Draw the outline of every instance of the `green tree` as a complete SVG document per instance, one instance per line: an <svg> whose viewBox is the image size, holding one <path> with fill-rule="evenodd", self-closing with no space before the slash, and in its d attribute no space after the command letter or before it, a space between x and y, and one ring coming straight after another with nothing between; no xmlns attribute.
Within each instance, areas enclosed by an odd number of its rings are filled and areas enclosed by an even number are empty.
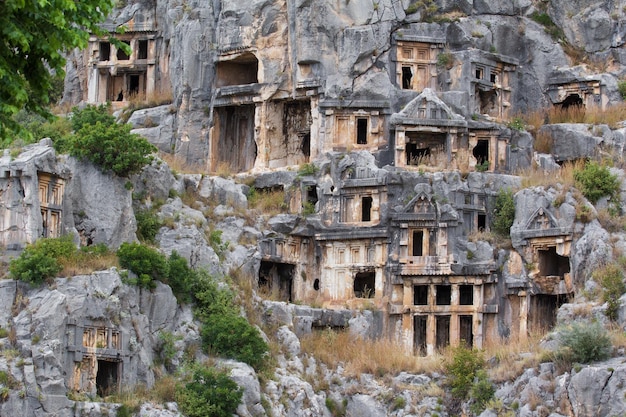
<svg viewBox="0 0 626 417"><path fill-rule="evenodd" d="M113 9L114 0L49 0L43 1L5 0L0 2L0 140L21 129L13 117L19 110L24 109L49 117L48 107L55 84L55 80L64 75L65 60L64 53L75 48L83 49L87 46L90 33L105 34L98 26Z"/></svg>

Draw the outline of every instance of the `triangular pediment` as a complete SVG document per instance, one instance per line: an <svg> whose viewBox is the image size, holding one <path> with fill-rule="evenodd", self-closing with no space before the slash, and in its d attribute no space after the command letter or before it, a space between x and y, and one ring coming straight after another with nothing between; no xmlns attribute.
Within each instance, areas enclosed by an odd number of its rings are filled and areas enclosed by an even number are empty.
<svg viewBox="0 0 626 417"><path fill-rule="evenodd" d="M559 227L558 223L556 219L548 209L542 208L538 208L529 218L526 224L526 230L543 230L558 229Z"/></svg>
<svg viewBox="0 0 626 417"><path fill-rule="evenodd" d="M392 118L399 124L413 121L414 122L427 120L444 122L449 121L465 121L462 116L456 113L445 103L429 88L425 88L421 93L404 107L402 111L393 115Z"/></svg>

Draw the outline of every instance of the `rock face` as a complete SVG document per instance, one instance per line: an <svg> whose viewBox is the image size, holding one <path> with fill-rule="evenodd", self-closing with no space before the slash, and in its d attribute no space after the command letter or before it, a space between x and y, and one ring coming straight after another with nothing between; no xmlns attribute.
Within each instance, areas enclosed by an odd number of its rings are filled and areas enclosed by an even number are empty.
<svg viewBox="0 0 626 417"><path fill-rule="evenodd" d="M16 365L17 359L2 361L2 366L8 368L20 389L11 392L7 400L0 405L2 415L37 415L41 413L63 416L73 415L74 401L68 400L69 392L82 392L91 396L104 395L107 386L102 376L108 372L119 376L121 382L129 387L139 384L153 385L155 376L154 360L158 357L161 333L170 333L180 337L184 344L198 343L199 333L189 309L179 307L169 287L159 283L154 291L143 290L123 284L117 271L113 269L89 275L55 279L55 288L30 289L25 285L10 281L0 281L2 299L0 316L3 320L2 327L15 329L14 347L20 352L22 364ZM179 350L174 360L179 361L183 352ZM3 344L10 343L5 337Z"/></svg>
<svg viewBox="0 0 626 417"><path fill-rule="evenodd" d="M18 156L7 150L0 159L0 246L15 252L39 238L71 234L80 246L103 243L114 249L137 238L137 210L150 211L164 224L153 239L163 253L179 252L194 268L205 268L214 276L242 275L255 291L269 293L278 301L263 301L254 295L281 348L275 377L262 386L252 368L237 363L221 362L246 393L236 415L314 416L340 414L366 416L445 415L435 393L427 396L428 388L444 382L442 376L399 374L390 384L368 373L355 378L341 367L331 370L303 352L299 338L323 328L346 329L356 339L388 337L407 352L425 356L462 341L479 348L493 340L514 340L576 316L578 296L599 291L590 277L599 265L617 260L626 248L626 235L620 227L609 227L604 212L613 204L624 206L626 187L622 183L620 200L591 204L577 190L559 182L563 164L598 155L622 161L626 136L621 120L601 124L557 123L528 126L517 116L538 110L580 108L608 113L622 102L618 84L624 73L624 8L617 2L502 1L318 0L222 0L218 1L132 0L123 2L104 26L134 49L129 57L105 39L91 38L87 50L73 52L68 61L65 100L73 104L111 101L138 133L198 173L178 175L159 159L129 181L106 174L83 162L56 155L49 139L25 148ZM93 396L107 390L106 375L118 375L124 385L153 385L161 332L182 336L179 352L200 339L190 308L181 308L165 284L150 292L123 284L116 269L56 280L50 288L31 289L11 281L0 281L0 327L14 329L11 343L23 360L0 359L0 367L17 381L0 407L1 415L101 415L114 413L116 405L73 402L66 394L75 390ZM553 364L544 364L499 387L498 396L508 408L517 401L520 416L607 416L624 414L624 369L618 359L559 374ZM510 244L490 230L500 215L497 201L507 189L514 193ZM540 165L538 186L527 186L517 173ZM177 415L175 404L160 411L144 405L142 415ZM121 110L135 99L150 107L134 111ZM588 65L576 65L575 50L586 51ZM595 305L590 314L602 319L605 307ZM624 296L617 315L624 327ZM626 175L614 168L621 182Z"/></svg>

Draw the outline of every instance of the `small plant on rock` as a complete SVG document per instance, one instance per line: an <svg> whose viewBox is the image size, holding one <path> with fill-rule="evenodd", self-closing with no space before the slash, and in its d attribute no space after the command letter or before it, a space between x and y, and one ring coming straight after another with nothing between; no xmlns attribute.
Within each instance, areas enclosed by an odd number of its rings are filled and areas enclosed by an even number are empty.
<svg viewBox="0 0 626 417"><path fill-rule="evenodd" d="M605 312L606 316L612 321L616 321L618 317L618 313L620 306L620 298L626 291L626 285L624 282L624 275L622 270L617 264L611 264L597 270L593 273L594 280L600 284L602 288L602 301L607 303L607 308Z"/></svg>
<svg viewBox="0 0 626 417"><path fill-rule="evenodd" d="M618 178L610 172L609 168L594 161L590 161L585 164L584 168L574 170L574 179L577 187L590 202L594 204L602 197L607 196L612 199L619 193L620 185Z"/></svg>
<svg viewBox="0 0 626 417"><path fill-rule="evenodd" d="M559 333L559 340L562 353L573 362L586 363L607 359L611 353L612 345L610 337L605 328L599 322L587 323L577 322L564 328Z"/></svg>
<svg viewBox="0 0 626 417"><path fill-rule="evenodd" d="M513 224L515 217L515 203L513 194L511 190L500 190L496 197L494 215L492 226L493 230L498 234L502 236L510 236L510 229Z"/></svg>

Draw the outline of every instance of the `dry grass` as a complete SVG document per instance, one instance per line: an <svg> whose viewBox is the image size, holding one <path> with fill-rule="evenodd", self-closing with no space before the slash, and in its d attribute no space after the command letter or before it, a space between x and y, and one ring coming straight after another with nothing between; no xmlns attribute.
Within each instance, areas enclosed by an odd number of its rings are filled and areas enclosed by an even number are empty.
<svg viewBox="0 0 626 417"><path fill-rule="evenodd" d="M256 210L258 210L265 215L272 216L288 212L288 205L286 202L285 192L282 190L269 190L255 189L251 188L248 198L249 208Z"/></svg>
<svg viewBox="0 0 626 417"><path fill-rule="evenodd" d="M522 119L527 129L531 132L535 132L542 126L547 123L547 116L545 110L537 110L528 112L515 114L512 119L518 118Z"/></svg>
<svg viewBox="0 0 626 417"><path fill-rule="evenodd" d="M489 369L488 372L491 380L496 383L500 383L508 381L512 381L523 373L527 369L537 366L540 362L542 350L539 345L541 337L540 333L520 339L510 339L506 341L499 339L487 343L485 347L485 358L495 358L496 365Z"/></svg>
<svg viewBox="0 0 626 417"><path fill-rule="evenodd" d="M534 150L540 153L551 154L554 145L554 141L551 135L545 132L538 132L535 138L534 145Z"/></svg>
<svg viewBox="0 0 626 417"><path fill-rule="evenodd" d="M211 174L219 176L223 178L229 178L233 176L233 171L229 163L229 162L224 161L220 161L217 166L211 173Z"/></svg>
<svg viewBox="0 0 626 417"><path fill-rule="evenodd" d="M597 211L597 218L600 223L604 229L611 233L625 232L626 228L626 217L622 216L612 215L610 211L606 208L602 208Z"/></svg>
<svg viewBox="0 0 626 417"><path fill-rule="evenodd" d="M190 174L201 173L205 170L201 165L197 164L189 163L186 159L174 154L164 152L160 151L158 154L159 158L161 159L169 166L173 173L179 173Z"/></svg>
<svg viewBox="0 0 626 417"><path fill-rule="evenodd" d="M402 371L419 374L424 373L443 372L443 362L441 354L428 357L419 357L405 352L403 348L394 342L385 339L373 340L357 340L347 332L326 329L314 332L301 340L303 352L308 353L331 368L335 368L341 364L344 368L347 376L357 377L364 373L372 374L377 376L390 375L395 375Z"/></svg>
<svg viewBox="0 0 626 417"><path fill-rule="evenodd" d="M62 270L59 275L69 277L79 275L89 274L95 271L100 271L115 267L119 268L119 262L115 252L109 252L101 254L83 253L79 251L76 255L69 258L60 259Z"/></svg>
<svg viewBox="0 0 626 417"><path fill-rule="evenodd" d="M473 242L483 241L488 242L492 244L496 242L499 238L494 233L490 231L480 230L475 230L468 234L467 239L468 241Z"/></svg>
<svg viewBox="0 0 626 417"><path fill-rule="evenodd" d="M565 109L558 107L551 108L547 113L547 120L548 124L567 123L606 124L613 128L618 127L620 123L626 119L626 103L618 103L605 109L595 106L587 108L580 106L571 106Z"/></svg>
<svg viewBox="0 0 626 417"><path fill-rule="evenodd" d="M515 174L522 177L521 188L527 188L536 186L553 187L563 189L568 189L575 186L574 175L574 171L584 169L584 161L565 162L558 171L547 171L535 166L520 170Z"/></svg>

